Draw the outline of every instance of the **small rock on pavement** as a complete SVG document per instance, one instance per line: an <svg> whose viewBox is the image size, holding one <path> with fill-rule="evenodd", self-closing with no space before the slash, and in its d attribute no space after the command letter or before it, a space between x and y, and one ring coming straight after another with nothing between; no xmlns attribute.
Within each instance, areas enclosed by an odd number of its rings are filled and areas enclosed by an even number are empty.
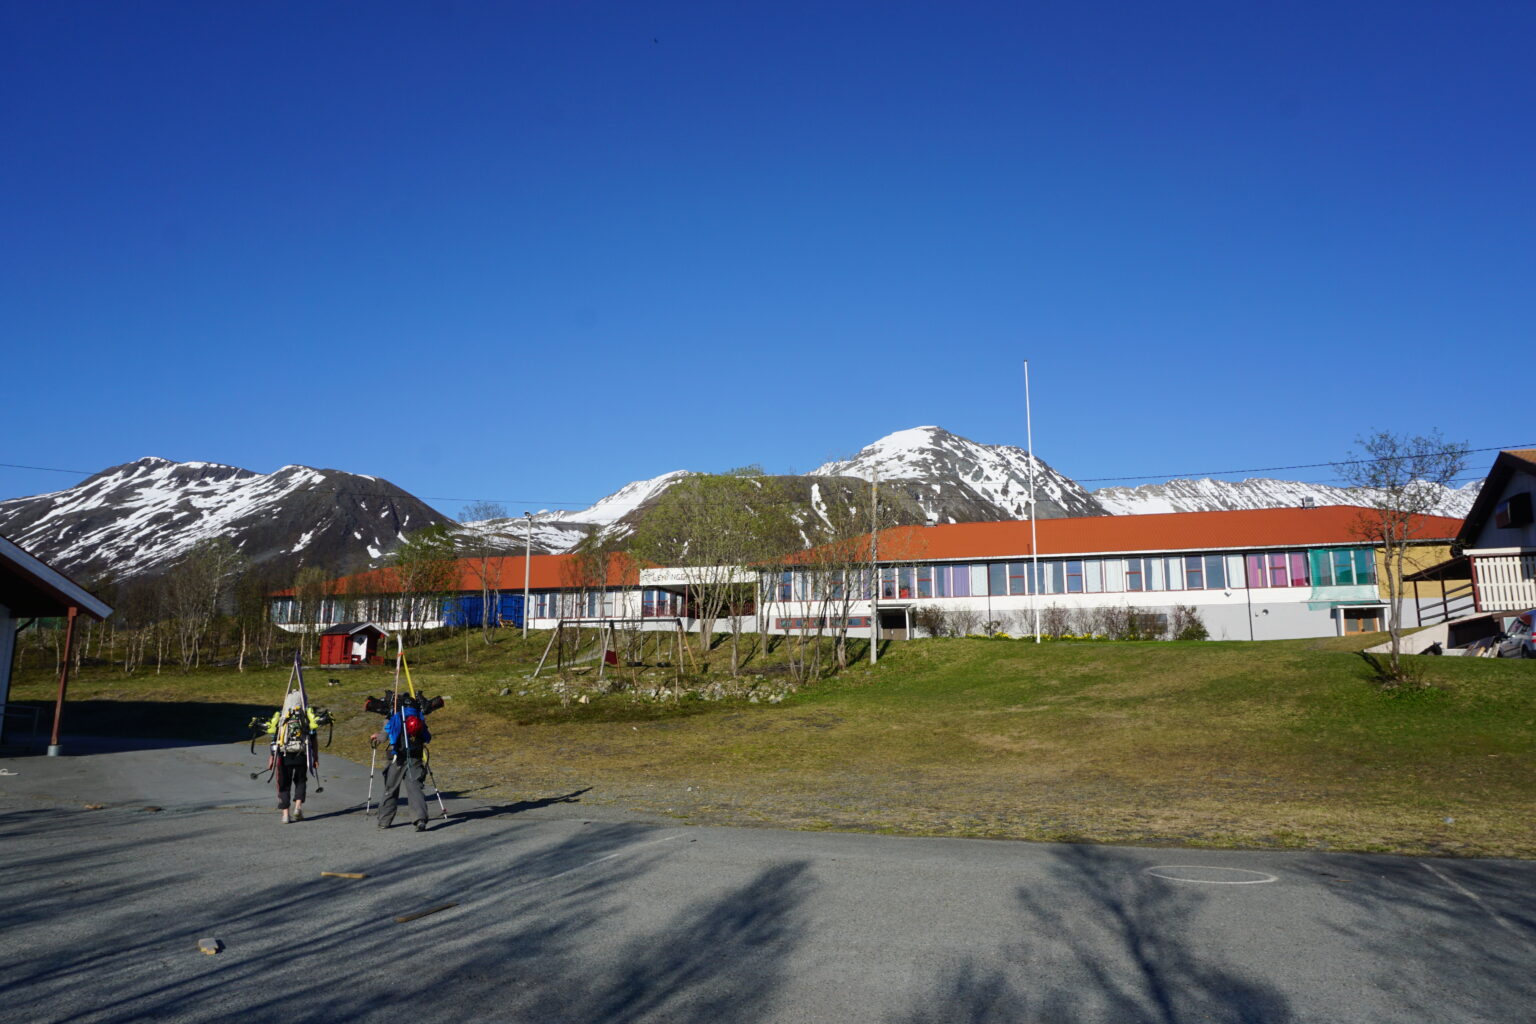
<svg viewBox="0 0 1536 1024"><path fill-rule="evenodd" d="M198 941L198 948L203 954L212 955L219 953L224 947L223 943L217 938L203 938Z"/></svg>

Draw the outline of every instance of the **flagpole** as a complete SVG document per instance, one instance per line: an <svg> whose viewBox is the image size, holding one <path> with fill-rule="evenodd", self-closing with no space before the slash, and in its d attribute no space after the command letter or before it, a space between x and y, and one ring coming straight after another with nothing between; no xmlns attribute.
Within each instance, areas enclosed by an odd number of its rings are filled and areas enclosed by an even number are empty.
<svg viewBox="0 0 1536 1024"><path fill-rule="evenodd" d="M1038 571L1038 556L1036 522L1036 497L1035 482L1037 474L1032 441L1032 423L1030 395L1029 360L1024 360L1024 375L1026 406L1026 430L1029 462L1030 466L1029 489L1029 510L1031 530L1031 602L1033 606L1035 623L1035 643L1041 643L1041 626L1039 600L1040 581Z"/></svg>

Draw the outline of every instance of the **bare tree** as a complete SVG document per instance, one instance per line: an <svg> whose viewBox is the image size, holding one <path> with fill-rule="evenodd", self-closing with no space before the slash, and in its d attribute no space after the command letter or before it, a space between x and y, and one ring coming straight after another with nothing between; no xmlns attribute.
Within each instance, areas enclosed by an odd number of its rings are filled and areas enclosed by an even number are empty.
<svg viewBox="0 0 1536 1024"><path fill-rule="evenodd" d="M413 643L419 640L428 623L441 617L443 600L457 583L457 553L454 538L446 527L440 524L427 527L406 535L394 553L393 558L408 637Z"/></svg>
<svg viewBox="0 0 1536 1024"><path fill-rule="evenodd" d="M744 581L744 570L781 554L799 541L789 524L788 507L776 478L765 476L754 466L719 474L684 477L665 491L631 540L631 550L641 559L681 569L700 622L699 650L707 657L719 617L730 613L734 623L754 590L750 581Z"/></svg>
<svg viewBox="0 0 1536 1024"><path fill-rule="evenodd" d="M1425 527L1424 517L1436 513L1445 489L1466 467L1466 442L1446 442L1436 430L1425 436L1407 436L1382 430L1355 440L1356 457L1334 465L1340 477L1359 492L1358 501L1368 509L1355 524L1355 535L1381 548L1391 636L1387 682L1396 685L1409 681L1401 665L1401 634L1405 565L1409 548Z"/></svg>
<svg viewBox="0 0 1536 1024"><path fill-rule="evenodd" d="M515 539L504 533L507 511L504 505L489 501L478 501L464 507L460 517L461 524L477 523L475 528L462 530L458 537L459 554L468 560L469 568L479 583L481 600L481 626L484 643L491 644L494 630L499 623L499 615L493 619L493 606L499 610L503 557L516 546Z"/></svg>
<svg viewBox="0 0 1536 1024"><path fill-rule="evenodd" d="M213 538L196 543L169 574L167 596L183 669L188 669L200 661L202 642L218 610L220 600L230 585L230 577L237 572L244 559L225 538Z"/></svg>
<svg viewBox="0 0 1536 1024"><path fill-rule="evenodd" d="M305 566L298 569L293 587L295 616L300 627L300 651L303 658L308 659L313 652L315 640L320 630L323 609L330 593L331 581L325 570L315 566Z"/></svg>

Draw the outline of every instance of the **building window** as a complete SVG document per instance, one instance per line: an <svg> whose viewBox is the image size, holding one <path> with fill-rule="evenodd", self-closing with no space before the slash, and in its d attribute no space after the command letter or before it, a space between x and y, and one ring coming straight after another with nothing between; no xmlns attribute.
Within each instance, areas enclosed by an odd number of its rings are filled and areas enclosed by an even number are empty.
<svg viewBox="0 0 1536 1024"><path fill-rule="evenodd" d="M1204 559L1199 556L1186 556L1184 562L1185 588L1191 590L1199 590L1204 589Z"/></svg>
<svg viewBox="0 0 1536 1024"><path fill-rule="evenodd" d="M1221 590L1226 588L1225 561L1221 555L1206 555L1204 559L1204 584L1206 589Z"/></svg>

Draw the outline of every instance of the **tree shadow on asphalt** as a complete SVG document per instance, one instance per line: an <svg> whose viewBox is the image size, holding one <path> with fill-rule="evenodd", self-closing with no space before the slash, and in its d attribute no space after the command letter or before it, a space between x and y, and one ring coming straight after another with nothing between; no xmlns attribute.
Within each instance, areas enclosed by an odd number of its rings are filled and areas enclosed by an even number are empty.
<svg viewBox="0 0 1536 1024"><path fill-rule="evenodd" d="M1072 846L1056 851L1051 888L1021 889L1016 894L1024 935L1002 949L998 964L971 958L935 979L915 1010L896 1019L907 1024L1010 1024L1102 1020L1125 1024L1281 1024L1294 1019L1287 1000L1279 991L1195 951L1188 940L1196 913L1206 897L1193 890L1150 883L1137 872L1127 872L1125 859L1098 847ZM1052 898L1056 888L1072 893L1070 898Z"/></svg>
<svg viewBox="0 0 1536 1024"><path fill-rule="evenodd" d="M460 821L470 821L507 816L560 804L580 804L580 797L591 791L592 787L588 786L560 796L545 797L533 800L524 800L502 805L484 805L464 810L453 810L444 824ZM453 792L444 792L444 797L450 800L460 799L460 794Z"/></svg>
<svg viewBox="0 0 1536 1024"><path fill-rule="evenodd" d="M1334 931L1367 952L1370 963L1381 965L1375 975L1360 978L1385 998L1398 1003L1402 1019L1516 1019L1512 1014L1527 1012L1536 1002L1536 899L1530 885L1530 864L1515 862L1336 856L1307 858L1299 867L1329 884L1329 893L1348 907L1347 919L1329 924ZM1425 972L1414 968L1414 963L1455 964L1457 970Z"/></svg>
<svg viewBox="0 0 1536 1024"><path fill-rule="evenodd" d="M814 889L806 862L779 862L727 891L697 898L620 936L612 928L632 892L671 851L680 833L631 823L594 825L554 842L500 830L429 848L407 845L353 858L346 867L368 873L366 881L337 881L282 863L281 828L248 833L261 849L246 850L253 867L215 894L203 891L206 865L188 870L175 844L224 841L190 817L165 823L174 836L134 836L128 811L110 823L87 812L0 814L0 837L28 833L35 851L2 860L9 881L30 896L0 909L12 951L0 966L7 1012L16 1019L114 1021L165 1019L462 1021L468 1019L625 1022L659 1018L688 1024L763 1016L785 980L785 960L806 934L805 903ZM196 955L197 939L212 935L228 947L214 958ZM451 901L455 908L401 925L394 918Z"/></svg>

